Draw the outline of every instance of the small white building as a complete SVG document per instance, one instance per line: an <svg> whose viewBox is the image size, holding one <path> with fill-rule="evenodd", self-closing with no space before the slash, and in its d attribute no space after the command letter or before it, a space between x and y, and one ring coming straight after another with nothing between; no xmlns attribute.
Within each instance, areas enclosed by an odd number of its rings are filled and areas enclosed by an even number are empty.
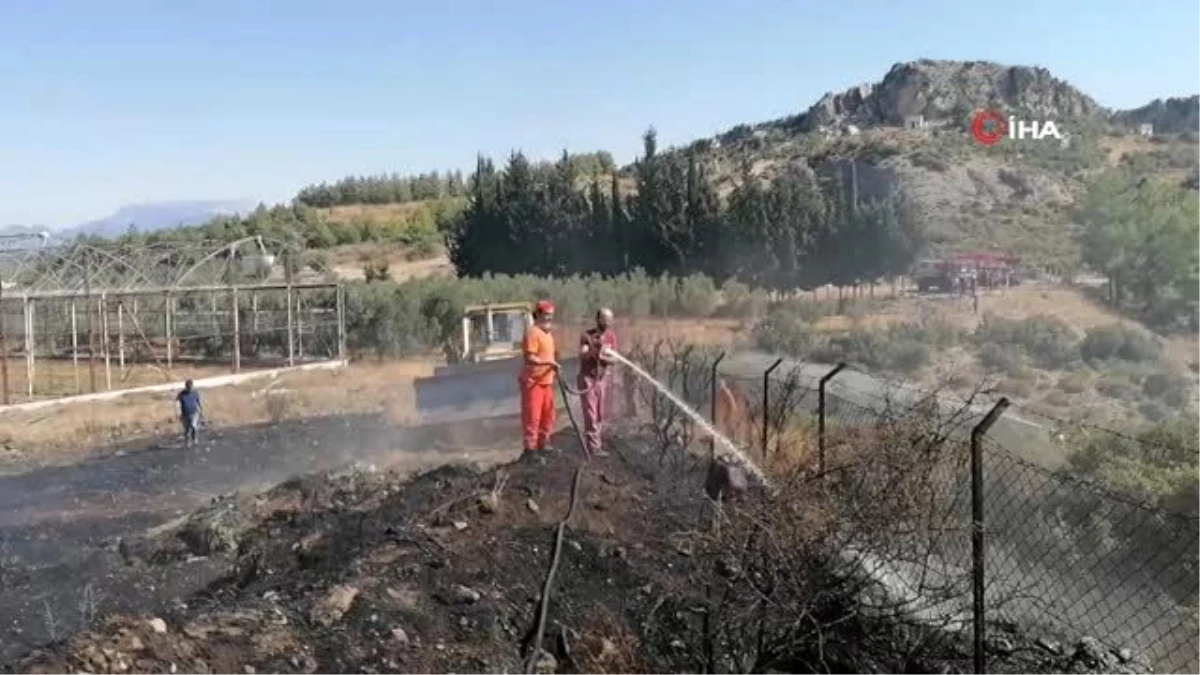
<svg viewBox="0 0 1200 675"><path fill-rule="evenodd" d="M917 130L924 129L926 126L925 118L921 115L912 115L904 117L904 127L908 130Z"/></svg>
<svg viewBox="0 0 1200 675"><path fill-rule="evenodd" d="M1153 124L1148 123L1144 123L1139 125L1139 134L1144 137L1153 137Z"/></svg>

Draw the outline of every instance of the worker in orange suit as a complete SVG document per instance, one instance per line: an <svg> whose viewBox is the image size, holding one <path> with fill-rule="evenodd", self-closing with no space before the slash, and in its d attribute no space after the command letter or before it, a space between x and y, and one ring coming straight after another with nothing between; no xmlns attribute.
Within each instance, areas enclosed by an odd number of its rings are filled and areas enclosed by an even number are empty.
<svg viewBox="0 0 1200 675"><path fill-rule="evenodd" d="M739 442L741 416L740 407L735 396L723 377L718 383L716 414L714 426L732 441Z"/></svg>
<svg viewBox="0 0 1200 675"><path fill-rule="evenodd" d="M556 352L552 329L555 307L548 299L537 302L533 315L533 324L527 328L523 340L524 365L519 377L523 434L523 447L525 454L545 450L555 422L555 392L554 383L560 367L556 358Z"/></svg>

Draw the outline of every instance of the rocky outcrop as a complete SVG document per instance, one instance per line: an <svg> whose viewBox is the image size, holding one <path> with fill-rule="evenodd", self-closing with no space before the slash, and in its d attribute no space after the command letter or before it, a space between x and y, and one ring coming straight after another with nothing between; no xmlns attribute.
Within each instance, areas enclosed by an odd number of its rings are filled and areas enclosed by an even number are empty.
<svg viewBox="0 0 1200 675"><path fill-rule="evenodd" d="M861 127L902 125L908 116L922 115L928 122L963 122L976 108L987 107L1059 120L1089 118L1104 119L1109 113L1095 101L1069 84L1052 76L1048 70L1038 67L1008 66L982 61L919 60L894 65L880 83L857 86L838 94L826 94L802 116L799 126L802 131L811 131L825 127L853 125Z"/></svg>
<svg viewBox="0 0 1200 675"><path fill-rule="evenodd" d="M1155 133L1179 133L1188 131L1195 132L1200 131L1200 94L1188 97L1157 99L1142 107L1116 112L1112 118L1113 123L1135 131L1141 124L1148 123L1153 125Z"/></svg>

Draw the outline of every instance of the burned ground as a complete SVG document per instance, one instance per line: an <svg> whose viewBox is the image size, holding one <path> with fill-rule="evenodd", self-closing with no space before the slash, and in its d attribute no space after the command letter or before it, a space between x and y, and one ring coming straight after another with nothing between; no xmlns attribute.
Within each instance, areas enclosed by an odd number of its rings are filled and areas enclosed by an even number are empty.
<svg viewBox="0 0 1200 675"><path fill-rule="evenodd" d="M257 492L291 476L335 467L394 466L400 475L464 460L464 449L473 449L466 461L497 462L509 458L513 451L486 449L505 434L492 425L476 425L467 429L404 430L376 416L322 418L225 430L203 437L199 448L189 449L174 441L143 440L110 447L86 462L0 477L0 663L8 661L38 645L87 627L98 617L129 611L156 611L203 588L222 573L223 562L201 557L177 566L133 568L121 562L117 540L159 525L208 504L214 497L237 490Z"/></svg>
<svg viewBox="0 0 1200 675"><path fill-rule="evenodd" d="M235 494L113 546L90 565L96 577L119 577L144 589L113 609L120 613L7 662L12 671L163 672L510 672L526 670L540 594L555 546L555 527L568 510L572 479L583 460L565 436L559 452L498 467L490 471L446 466L412 479L401 473L360 470L293 478L261 494ZM870 619L854 610L857 588L832 570L830 553L818 541L800 540L774 560L763 560L783 539L741 539L763 508L804 514L807 506L776 503L756 492L720 512L703 494L703 462L650 449L632 436L613 442L614 455L592 461L583 469L577 506L569 526L548 608L543 653L532 654L538 669L571 672L761 671L834 672L968 671L970 646L964 637L889 617ZM1084 670L1088 654L1053 650L1014 634L999 637L990 668L998 672ZM784 567L806 580L803 587L785 584Z"/></svg>

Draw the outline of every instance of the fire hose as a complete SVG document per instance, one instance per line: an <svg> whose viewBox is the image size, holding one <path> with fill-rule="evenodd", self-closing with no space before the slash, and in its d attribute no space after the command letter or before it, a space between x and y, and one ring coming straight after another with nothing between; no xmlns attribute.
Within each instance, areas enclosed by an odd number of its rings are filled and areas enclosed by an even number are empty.
<svg viewBox="0 0 1200 675"><path fill-rule="evenodd" d="M559 383L560 389L563 393L564 397L564 403L568 403L568 414L570 410L569 405L569 399L566 398L568 394L581 397L589 392L600 382L600 378L593 379L589 384L581 389L577 390L566 384L563 378L558 373L557 378ZM600 347L601 356L607 351L607 347Z"/></svg>
<svg viewBox="0 0 1200 675"><path fill-rule="evenodd" d="M585 466L580 466L575 471L571 488L568 510L556 529L554 550L539 600L537 612L537 619L530 637L530 646L526 668L526 673L535 673L542 650L552 587L561 558L566 528L575 511ZM591 460L583 433L572 411L570 403L570 396L582 396L598 384L598 380L594 380L581 390L576 390L567 385L564 378L559 375L556 379L565 405L568 418L578 440L586 462Z"/></svg>

